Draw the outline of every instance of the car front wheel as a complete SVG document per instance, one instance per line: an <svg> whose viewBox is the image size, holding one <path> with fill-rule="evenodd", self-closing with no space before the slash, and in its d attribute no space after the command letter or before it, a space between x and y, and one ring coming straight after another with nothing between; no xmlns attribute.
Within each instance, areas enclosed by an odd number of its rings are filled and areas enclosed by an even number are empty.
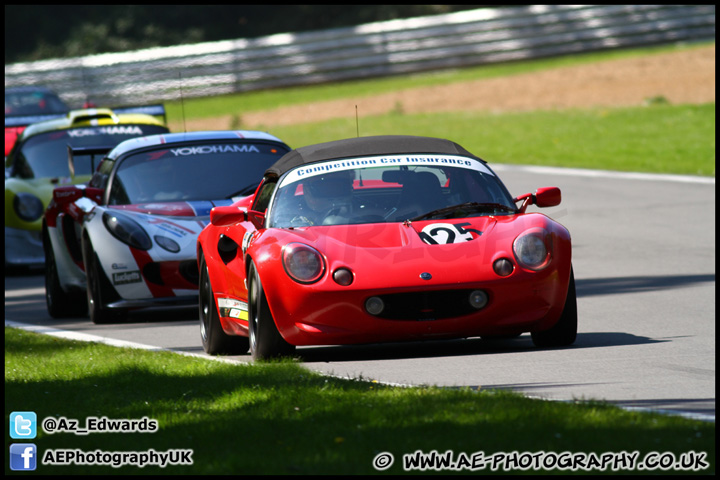
<svg viewBox="0 0 720 480"><path fill-rule="evenodd" d="M536 332L532 332L532 340L535 346L542 347L558 347L570 345L575 341L577 334L577 307L574 274L571 268L570 280L568 287L568 291L563 311L558 321L554 326L547 330Z"/></svg>
<svg viewBox="0 0 720 480"><path fill-rule="evenodd" d="M201 339L205 352L212 355L219 354L246 354L249 348L249 341L248 337L227 335L223 330L221 325L209 276L208 268L204 256L201 256L200 269L199 298L199 311Z"/></svg>
<svg viewBox="0 0 720 480"><path fill-rule="evenodd" d="M264 360L291 355L296 348L284 340L278 330L270 311L260 278L254 263L251 263L248 274L248 297L250 352L254 360Z"/></svg>
<svg viewBox="0 0 720 480"><path fill-rule="evenodd" d="M103 270L98 257L93 248L89 240L83 242L83 254L85 265L87 280L87 302L89 314L91 321L96 324L104 324L116 322L123 320L125 315L125 311L108 308L108 304L119 298Z"/></svg>
<svg viewBox="0 0 720 480"><path fill-rule="evenodd" d="M64 318L84 316L87 312L87 303L82 291L78 292L74 291L66 292L61 287L58 275L57 267L52 246L46 236L44 244L45 246L45 273L46 303L48 312L52 318Z"/></svg>

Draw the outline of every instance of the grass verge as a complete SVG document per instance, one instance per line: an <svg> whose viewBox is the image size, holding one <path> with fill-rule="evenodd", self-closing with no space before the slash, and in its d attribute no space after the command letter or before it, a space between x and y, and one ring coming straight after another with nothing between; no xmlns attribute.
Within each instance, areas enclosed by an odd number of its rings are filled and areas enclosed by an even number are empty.
<svg viewBox="0 0 720 480"><path fill-rule="evenodd" d="M95 433L84 435L39 432L35 442L40 458L55 449L75 449L86 452L135 452L192 449L193 465L159 467L49 466L38 462L36 474L344 474L403 473L403 455L419 452L444 454L450 451L454 462L461 462L459 473L469 473L480 452L487 458L499 452L514 452L518 463L523 454L542 452L581 454L638 453L638 461L663 458L679 461L692 452L705 460L706 467L692 473L706 474L715 472L715 424L656 414L626 411L601 403L565 403L534 400L510 392L390 387L363 380L342 380L314 374L293 361L235 365L163 352L152 352L65 340L6 327L5 332L5 416L7 433L11 411L35 411L39 422L48 417L77 419L83 427L88 417L106 417L110 419L155 419L160 427L155 433ZM396 460L390 468L379 472L373 468L373 459L388 451ZM496 473L524 473L520 468L511 469L512 455ZM601 473L599 469L563 473ZM479 472L493 473L489 464ZM676 469L651 473L675 473Z"/></svg>
<svg viewBox="0 0 720 480"><path fill-rule="evenodd" d="M362 136L385 134L425 135L451 139L491 163L536 165L638 172L666 173L707 176L715 176L715 104L678 106L658 105L641 108L628 108L552 111L542 111L496 115L485 113L446 113L415 115L391 114L361 119L359 128ZM298 146L356 136L355 118L317 123L274 127L272 132L292 146Z"/></svg>
<svg viewBox="0 0 720 480"><path fill-rule="evenodd" d="M589 109L494 114L486 112L458 112L415 115L405 114L401 104L387 115L362 117L358 126L352 111L347 118L323 122L268 127L260 125L252 128L269 131L295 147L355 136L359 129L360 135L393 134L425 135L452 139L491 163L521 164L622 171L715 176L715 104L697 105L669 105L660 97L644 107ZM180 102L167 102L168 118L177 122L185 114L191 119L229 116L228 129L243 128L241 112L249 112L290 105L343 98L358 99L407 88L442 85L473 79L505 76L571 65L699 47L692 45L609 51L395 77L251 92L207 98L186 99L184 109Z"/></svg>

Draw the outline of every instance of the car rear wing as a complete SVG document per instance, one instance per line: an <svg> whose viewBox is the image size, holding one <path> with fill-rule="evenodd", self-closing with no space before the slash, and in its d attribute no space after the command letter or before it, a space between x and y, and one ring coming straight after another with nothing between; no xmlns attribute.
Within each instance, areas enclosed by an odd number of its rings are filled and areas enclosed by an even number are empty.
<svg viewBox="0 0 720 480"><path fill-rule="evenodd" d="M71 178L75 178L75 173L74 156L91 156L91 171L95 172L95 166L94 157L97 155L104 155L111 151L115 146L95 146L73 147L69 145L67 146L68 156L68 166Z"/></svg>
<svg viewBox="0 0 720 480"><path fill-rule="evenodd" d="M5 128L16 127L21 127L29 125L33 123L65 117L67 113L57 113L53 114L28 115L10 116L5 116Z"/></svg>
<svg viewBox="0 0 720 480"><path fill-rule="evenodd" d="M167 125L166 111L163 104L150 104L152 105L134 106L111 107L111 110L117 114L126 114L130 113L137 114L145 114L153 116L162 121L164 125Z"/></svg>

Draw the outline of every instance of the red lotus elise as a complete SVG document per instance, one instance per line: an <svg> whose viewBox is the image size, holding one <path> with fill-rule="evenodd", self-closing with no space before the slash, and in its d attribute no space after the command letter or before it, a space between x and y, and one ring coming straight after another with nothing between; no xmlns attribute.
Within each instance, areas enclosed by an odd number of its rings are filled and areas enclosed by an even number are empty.
<svg viewBox="0 0 720 480"><path fill-rule="evenodd" d="M542 213L526 212L528 206L548 207L560 204L561 192L553 186L513 198L487 163L455 143L444 139L408 136L379 136L348 139L303 147L289 152L269 168L254 195L232 205L212 209L209 224L199 235L197 255L200 272L200 322L203 347L208 354L250 352L255 360L291 354L296 346L351 344L530 333L536 346L564 346L574 343L577 330L576 296L571 260L571 239L567 229Z"/></svg>

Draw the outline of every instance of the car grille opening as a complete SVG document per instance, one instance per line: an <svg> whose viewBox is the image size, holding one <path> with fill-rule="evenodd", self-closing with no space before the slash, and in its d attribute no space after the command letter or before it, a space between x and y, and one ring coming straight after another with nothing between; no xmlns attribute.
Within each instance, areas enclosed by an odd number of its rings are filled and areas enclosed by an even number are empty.
<svg viewBox="0 0 720 480"><path fill-rule="evenodd" d="M182 277L191 283L195 285L199 285L199 273L197 261L195 259L191 260L186 260L180 262L179 270Z"/></svg>
<svg viewBox="0 0 720 480"><path fill-rule="evenodd" d="M145 265L142 272L144 277L145 277L146 281L153 283L157 285L165 285L161 275L160 270L160 264L153 262Z"/></svg>
<svg viewBox="0 0 720 480"><path fill-rule="evenodd" d="M384 304L384 309L376 316L383 319L426 321L457 317L477 312L478 308L473 307L468 299L476 289L463 289L461 290L448 290L412 292L382 295L378 296Z"/></svg>

